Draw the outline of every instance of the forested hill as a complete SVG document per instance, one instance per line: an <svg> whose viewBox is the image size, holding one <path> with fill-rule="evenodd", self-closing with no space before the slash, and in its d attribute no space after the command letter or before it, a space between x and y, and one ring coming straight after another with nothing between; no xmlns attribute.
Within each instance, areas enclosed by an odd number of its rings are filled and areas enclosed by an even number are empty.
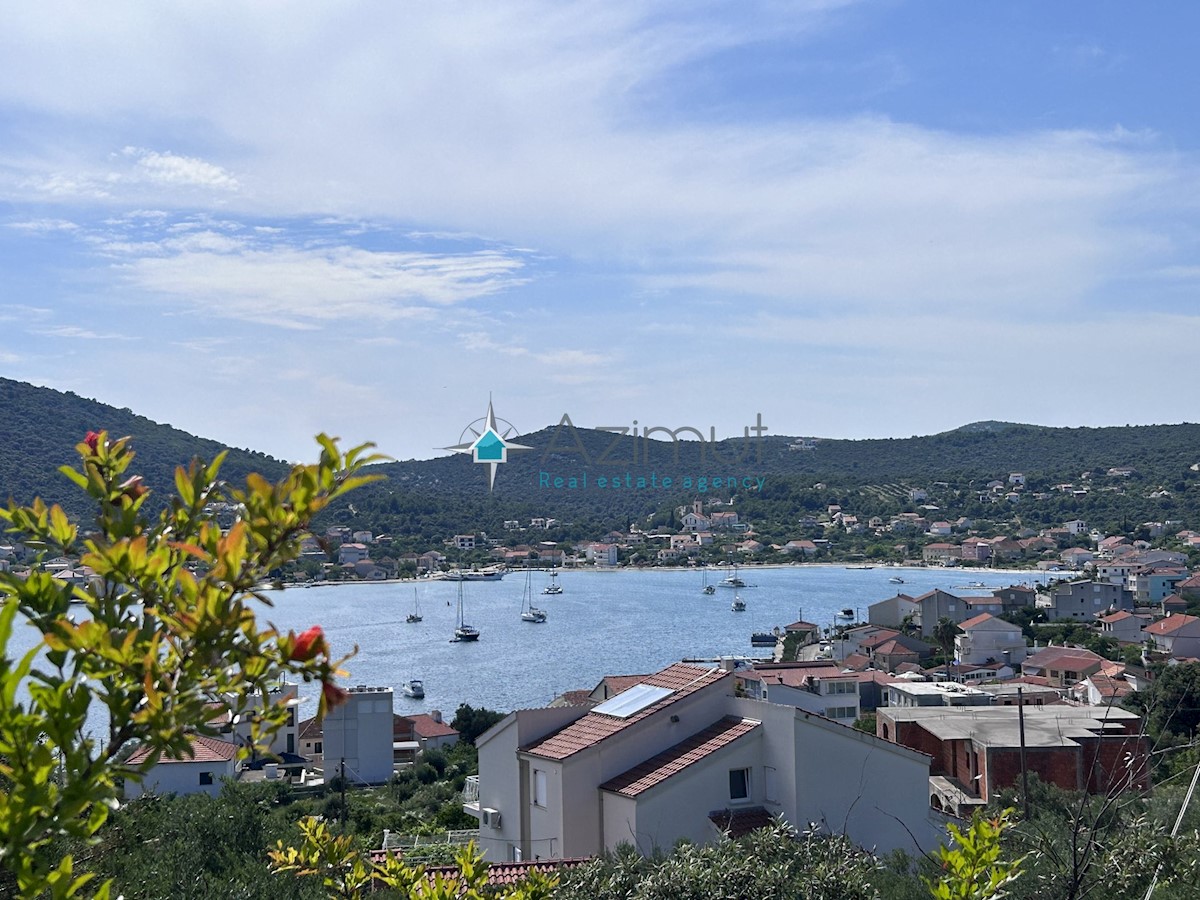
<svg viewBox="0 0 1200 900"><path fill-rule="evenodd" d="M75 395L0 378L0 502L5 503L11 498L26 504L38 495L49 502L59 502L76 517L87 512L86 497L56 470L63 465L79 465L75 448L88 431L107 430L113 437L132 435L137 456L132 473L143 475L148 485L161 493L172 490L174 468L195 458L211 459L225 447L217 442L200 438L135 414L131 410L117 408ZM225 477L240 482L249 472L257 471L274 478L285 472L284 464L263 454L232 449L221 472Z"/></svg>
<svg viewBox="0 0 1200 900"><path fill-rule="evenodd" d="M576 524L572 531L593 536L656 515L669 521L669 509L693 499L735 498L745 514L784 522L802 511L823 511L825 504L849 500L856 512L882 515L906 502L905 488L952 484L958 507L989 481L1022 472L1031 491L1048 491L1058 483L1084 483L1083 473L1091 473L1089 498L1045 502L1041 511L1048 520L1068 514L1087 518L1088 504L1105 503L1104 519L1192 519L1200 507L1200 475L1190 467L1200 462L1200 424L1094 428L1054 428L999 422L979 422L942 434L901 439L849 440L795 438L777 435L718 443L650 441L584 429L550 428L512 439L529 446L499 467L494 492L488 493L486 468L461 455L380 465L388 480L357 491L332 517L421 542L438 540L458 531L498 529L504 520L546 515ZM74 446L89 429L134 436L138 468L153 488L170 490L173 468L197 455L210 459L222 446L122 410L73 395L0 378L0 499L74 499L74 492L56 467L74 461ZM233 450L224 473L237 480L253 469L277 478L284 465L262 454ZM1115 478L1106 474L1118 466L1135 470L1131 476ZM1172 496L1147 502L1148 494L1164 489ZM747 479L764 478L761 490L747 488Z"/></svg>

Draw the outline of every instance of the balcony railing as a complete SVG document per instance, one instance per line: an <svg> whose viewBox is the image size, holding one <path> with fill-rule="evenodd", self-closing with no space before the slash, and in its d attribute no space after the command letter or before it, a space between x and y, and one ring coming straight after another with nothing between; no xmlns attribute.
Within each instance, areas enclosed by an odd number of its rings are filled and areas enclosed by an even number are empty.
<svg viewBox="0 0 1200 900"><path fill-rule="evenodd" d="M479 789L479 775L467 776L462 793L463 811L472 816L479 818L481 814L480 810Z"/></svg>

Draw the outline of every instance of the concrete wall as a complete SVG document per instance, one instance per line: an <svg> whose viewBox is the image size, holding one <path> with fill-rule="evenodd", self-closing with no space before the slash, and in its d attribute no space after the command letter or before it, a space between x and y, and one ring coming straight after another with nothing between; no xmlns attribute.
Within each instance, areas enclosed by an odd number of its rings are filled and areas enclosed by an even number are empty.
<svg viewBox="0 0 1200 900"><path fill-rule="evenodd" d="M323 727L325 774L327 779L339 774L344 760L346 777L352 783L382 784L391 777L393 769L393 691L389 688L355 688L350 691L346 702L327 712Z"/></svg>
<svg viewBox="0 0 1200 900"><path fill-rule="evenodd" d="M501 814L501 828L480 825L478 843L489 862L511 861L513 846L519 848L524 858L551 856L549 849L541 840L546 833L547 824L539 820L535 832L530 809L529 764L518 759L518 747L539 739L579 718L586 710L580 707L553 707L541 709L522 710L508 716L478 739L480 808L497 809ZM560 793L561 789L556 783L555 790Z"/></svg>
<svg viewBox="0 0 1200 900"><path fill-rule="evenodd" d="M602 792L605 850L612 850L622 843L633 843L643 855L659 849L669 852L680 838L703 844L719 836L708 816L712 811L762 805L765 783L763 764L763 744L761 727L705 759L703 765L693 766L640 795L632 810L620 801L628 799L612 793ZM729 771L750 768L750 798L744 801L732 802L729 794Z"/></svg>
<svg viewBox="0 0 1200 900"><path fill-rule="evenodd" d="M236 777L239 768L236 760L229 761L190 761L161 763L149 772L143 782L125 781L125 799L132 799L146 793L163 794L173 793L182 795L200 793L215 796L221 791L223 779ZM211 785L200 784L200 776L204 771L211 775Z"/></svg>

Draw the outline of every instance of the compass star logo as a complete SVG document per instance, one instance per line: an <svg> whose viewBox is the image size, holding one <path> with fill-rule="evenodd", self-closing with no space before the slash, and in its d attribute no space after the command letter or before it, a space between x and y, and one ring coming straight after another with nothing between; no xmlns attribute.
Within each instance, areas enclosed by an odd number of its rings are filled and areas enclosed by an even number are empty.
<svg viewBox="0 0 1200 900"><path fill-rule="evenodd" d="M495 417L492 403L490 399L485 417L476 420L466 427L460 436L460 444L443 448L457 453L470 454L476 464L484 464L488 466L489 491L493 490L497 467L501 464L508 462L508 452L513 451L529 450L534 448L507 440L510 435L517 433L516 429L509 421Z"/></svg>

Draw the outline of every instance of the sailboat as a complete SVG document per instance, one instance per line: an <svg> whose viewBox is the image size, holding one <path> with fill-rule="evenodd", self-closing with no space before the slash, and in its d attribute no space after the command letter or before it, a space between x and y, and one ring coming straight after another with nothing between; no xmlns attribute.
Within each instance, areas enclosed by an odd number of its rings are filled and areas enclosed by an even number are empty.
<svg viewBox="0 0 1200 900"><path fill-rule="evenodd" d="M537 608L532 605L532 570L528 570L526 582L523 592L522 599L522 608L520 616L522 621L533 623L544 623L547 619L547 614L542 610Z"/></svg>
<svg viewBox="0 0 1200 900"><path fill-rule="evenodd" d="M464 622L463 613L463 580L458 580L457 610L457 625L451 642L472 642L479 640L480 634L478 629Z"/></svg>
<svg viewBox="0 0 1200 900"><path fill-rule="evenodd" d="M547 595L557 595L563 593L563 587L557 582L558 572L552 569L550 572L550 582L542 589L542 594Z"/></svg>
<svg viewBox="0 0 1200 900"><path fill-rule="evenodd" d="M715 586L708 582L707 571L706 567L703 572L703 576L702 593L706 595L713 595L715 592Z"/></svg>
<svg viewBox="0 0 1200 900"><path fill-rule="evenodd" d="M742 612L746 610L746 604L739 594L735 594L734 599L731 604L731 610L734 612Z"/></svg>
<svg viewBox="0 0 1200 900"><path fill-rule="evenodd" d="M420 611L418 591L414 585L414 606L413 611L408 614L406 618L406 623L417 623L421 622L423 618Z"/></svg>
<svg viewBox="0 0 1200 900"><path fill-rule="evenodd" d="M720 587L731 588L743 588L747 586L745 582L739 577L737 567L735 564L732 573L718 583Z"/></svg>

